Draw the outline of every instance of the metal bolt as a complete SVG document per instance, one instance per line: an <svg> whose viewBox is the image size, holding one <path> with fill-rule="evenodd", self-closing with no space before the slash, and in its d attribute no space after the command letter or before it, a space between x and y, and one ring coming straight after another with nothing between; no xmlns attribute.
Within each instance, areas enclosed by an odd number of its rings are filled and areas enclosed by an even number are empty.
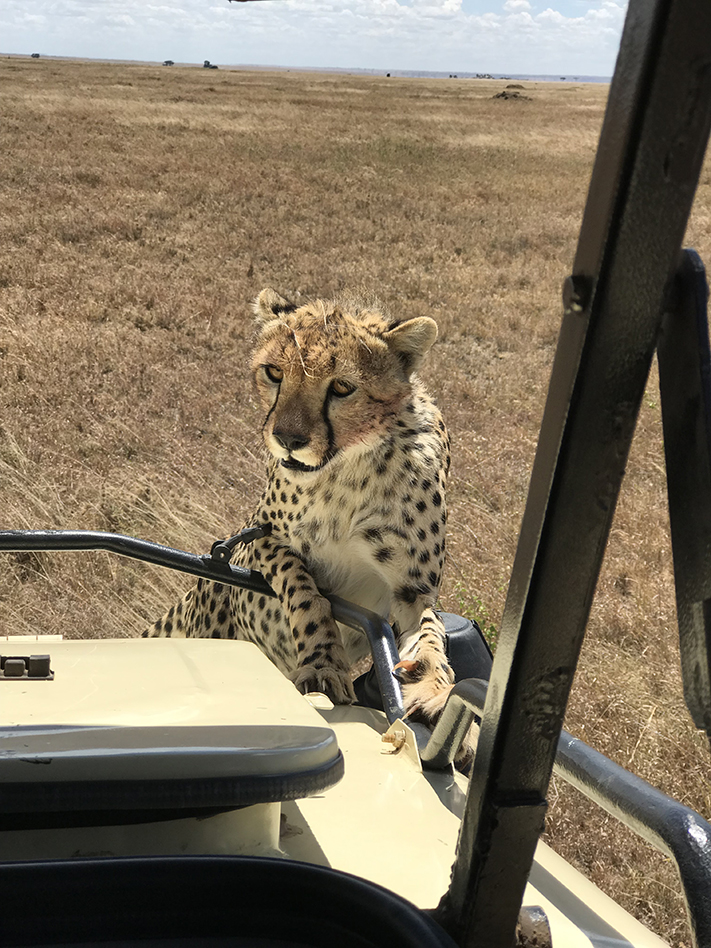
<svg viewBox="0 0 711 948"><path fill-rule="evenodd" d="M591 291L591 282L589 278L581 275L571 275L566 278L563 285L563 303L565 313L580 314L586 309L590 301Z"/></svg>
<svg viewBox="0 0 711 948"><path fill-rule="evenodd" d="M400 749L406 742L406 732L400 728L396 730L392 730L381 735L381 740L383 744L392 746L386 746L381 749L383 753L393 753Z"/></svg>

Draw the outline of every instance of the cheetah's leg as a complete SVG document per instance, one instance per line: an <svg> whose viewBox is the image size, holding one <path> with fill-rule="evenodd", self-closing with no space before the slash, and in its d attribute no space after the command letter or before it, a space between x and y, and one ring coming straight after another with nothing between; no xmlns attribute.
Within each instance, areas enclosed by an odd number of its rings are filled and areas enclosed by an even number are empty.
<svg viewBox="0 0 711 948"><path fill-rule="evenodd" d="M333 617L329 601L321 595L301 559L290 548L280 544L269 536L252 543L252 566L260 570L278 597L291 637L291 642L272 648L273 660L286 673L301 692L320 691L329 695L336 704L348 704L356 699L350 676L349 663L339 628Z"/></svg>
<svg viewBox="0 0 711 948"><path fill-rule="evenodd" d="M199 579L196 585L175 605L170 608L166 614L143 632L143 637L221 637L234 638L236 633L229 611L229 587L204 579Z"/></svg>

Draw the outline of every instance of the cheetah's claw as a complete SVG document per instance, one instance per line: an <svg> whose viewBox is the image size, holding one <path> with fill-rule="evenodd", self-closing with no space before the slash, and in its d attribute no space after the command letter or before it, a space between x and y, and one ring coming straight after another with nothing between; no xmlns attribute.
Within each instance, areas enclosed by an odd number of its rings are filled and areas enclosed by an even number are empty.
<svg viewBox="0 0 711 948"><path fill-rule="evenodd" d="M394 675L400 683L404 685L418 681L422 676L424 669L419 661L415 660L402 660L393 666L393 672Z"/></svg>
<svg viewBox="0 0 711 948"><path fill-rule="evenodd" d="M343 670L329 666L318 669L306 666L300 668L291 676L293 682L299 691L305 694L311 692L320 692L325 694L336 704L350 704L356 701L356 697L348 670Z"/></svg>

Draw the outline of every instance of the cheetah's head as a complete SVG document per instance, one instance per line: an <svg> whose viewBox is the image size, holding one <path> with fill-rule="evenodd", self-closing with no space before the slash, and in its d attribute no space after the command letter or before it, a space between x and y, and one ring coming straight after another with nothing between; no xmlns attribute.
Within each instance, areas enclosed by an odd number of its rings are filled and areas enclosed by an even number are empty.
<svg viewBox="0 0 711 948"><path fill-rule="evenodd" d="M251 364L259 395L267 412L263 428L266 446L288 472L304 477L320 470L336 457L372 449L390 432L396 416L412 392L412 376L437 337L437 323L425 316L398 322L387 319L376 308L340 301L317 301L296 307L268 287L259 294L254 307L260 334Z"/></svg>

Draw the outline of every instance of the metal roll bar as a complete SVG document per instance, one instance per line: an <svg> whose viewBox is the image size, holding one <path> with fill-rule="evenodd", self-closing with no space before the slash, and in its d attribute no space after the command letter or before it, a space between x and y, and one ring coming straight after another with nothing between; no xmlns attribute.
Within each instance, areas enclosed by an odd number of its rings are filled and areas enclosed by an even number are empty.
<svg viewBox="0 0 711 948"><path fill-rule="evenodd" d="M125 535L106 532L78 530L0 530L0 551L10 552L25 551L84 551L101 550L172 569L227 585L248 589L273 598L277 596L260 572L229 564L229 556L238 542L249 542L264 534L259 530L249 529L225 541L216 541L209 555L197 555ZM333 616L338 622L363 632L368 639L386 716L390 724L404 716L401 689L392 669L399 659L393 631L388 623L381 616L336 596L327 596L331 604ZM426 730L421 737L426 741Z"/></svg>

